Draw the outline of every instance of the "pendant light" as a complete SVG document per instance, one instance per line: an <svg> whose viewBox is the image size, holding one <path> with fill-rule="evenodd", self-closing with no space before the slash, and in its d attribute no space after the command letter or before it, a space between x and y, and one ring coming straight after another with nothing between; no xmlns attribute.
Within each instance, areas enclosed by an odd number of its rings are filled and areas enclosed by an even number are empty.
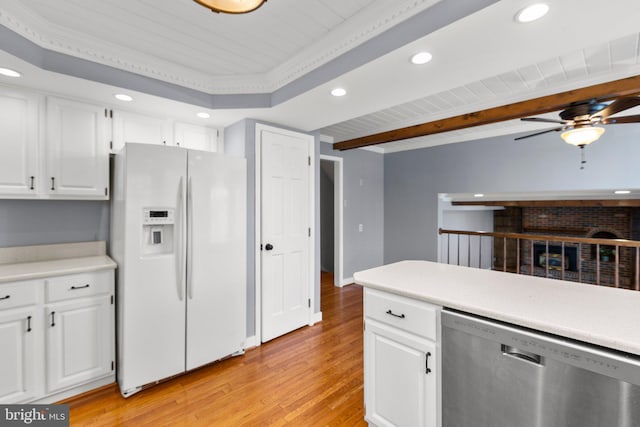
<svg viewBox="0 0 640 427"><path fill-rule="evenodd" d="M208 8L214 12L218 13L241 14L250 12L260 7L267 0L193 0L206 8Z"/></svg>

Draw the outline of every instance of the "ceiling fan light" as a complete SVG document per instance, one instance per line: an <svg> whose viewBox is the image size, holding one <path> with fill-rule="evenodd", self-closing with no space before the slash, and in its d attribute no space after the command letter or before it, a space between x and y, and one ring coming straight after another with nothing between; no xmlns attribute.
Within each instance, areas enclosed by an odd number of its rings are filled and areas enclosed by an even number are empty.
<svg viewBox="0 0 640 427"><path fill-rule="evenodd" d="M267 0L193 0L201 5L210 9L214 12L218 13L241 14L250 12L260 7Z"/></svg>
<svg viewBox="0 0 640 427"><path fill-rule="evenodd" d="M605 131L605 129L601 127L594 126L590 127L585 127L575 128L562 133L561 137L566 143L577 146L583 146L591 143L599 139Z"/></svg>

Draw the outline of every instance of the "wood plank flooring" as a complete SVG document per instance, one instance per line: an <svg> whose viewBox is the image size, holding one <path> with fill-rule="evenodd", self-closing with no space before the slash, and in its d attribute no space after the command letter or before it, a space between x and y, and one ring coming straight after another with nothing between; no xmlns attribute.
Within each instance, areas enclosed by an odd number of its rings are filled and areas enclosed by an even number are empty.
<svg viewBox="0 0 640 427"><path fill-rule="evenodd" d="M333 287L333 276L323 273L321 291L321 306L323 321L311 327L305 327L247 351L245 355L221 361L140 392L127 399L122 398L115 385L69 400L71 426L78 426L340 426L365 426L363 396L363 355L362 288L356 285L339 288Z"/></svg>

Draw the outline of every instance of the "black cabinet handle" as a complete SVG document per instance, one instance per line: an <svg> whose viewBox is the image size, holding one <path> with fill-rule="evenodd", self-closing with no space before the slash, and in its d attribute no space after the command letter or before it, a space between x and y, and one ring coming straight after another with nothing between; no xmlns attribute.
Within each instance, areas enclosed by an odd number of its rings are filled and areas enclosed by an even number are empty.
<svg viewBox="0 0 640 427"><path fill-rule="evenodd" d="M268 243L265 246L265 250L269 251L273 249L274 248L272 244Z"/></svg>
<svg viewBox="0 0 640 427"><path fill-rule="evenodd" d="M27 332L31 332L32 330L31 326L31 322L32 316L28 316L27 319Z"/></svg>
<svg viewBox="0 0 640 427"><path fill-rule="evenodd" d="M425 365L426 370L425 373L427 374L431 373L431 369L429 367L428 361L429 363L429 358L431 355L431 353L427 351L425 359L426 360Z"/></svg>
<svg viewBox="0 0 640 427"><path fill-rule="evenodd" d="M35 177L34 176L30 176L30 190L34 190L34 181Z"/></svg>
<svg viewBox="0 0 640 427"><path fill-rule="evenodd" d="M55 188L55 177L51 177L51 190L53 190L54 192Z"/></svg>
<svg viewBox="0 0 640 427"><path fill-rule="evenodd" d="M49 326L54 327L55 325L55 311L53 312L51 312L51 325Z"/></svg>
<svg viewBox="0 0 640 427"><path fill-rule="evenodd" d="M403 314L399 314L393 313L391 309L390 309L385 313L391 315L395 317L401 318L405 318L405 315Z"/></svg>
<svg viewBox="0 0 640 427"><path fill-rule="evenodd" d="M80 289L89 288L90 286L90 284L86 284L82 286L71 286L70 290L76 290Z"/></svg>
<svg viewBox="0 0 640 427"><path fill-rule="evenodd" d="M0 298L0 300L6 300L10 298L10 295L6 295L6 296Z"/></svg>

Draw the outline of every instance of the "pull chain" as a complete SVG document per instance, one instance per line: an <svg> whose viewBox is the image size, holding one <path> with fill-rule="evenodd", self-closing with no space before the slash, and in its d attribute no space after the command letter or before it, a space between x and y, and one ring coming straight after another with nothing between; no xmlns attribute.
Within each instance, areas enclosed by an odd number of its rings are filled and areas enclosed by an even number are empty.
<svg viewBox="0 0 640 427"><path fill-rule="evenodd" d="M585 169L584 165L586 164L585 155L584 145L582 145L580 146L581 152L581 163L580 170L584 170Z"/></svg>

